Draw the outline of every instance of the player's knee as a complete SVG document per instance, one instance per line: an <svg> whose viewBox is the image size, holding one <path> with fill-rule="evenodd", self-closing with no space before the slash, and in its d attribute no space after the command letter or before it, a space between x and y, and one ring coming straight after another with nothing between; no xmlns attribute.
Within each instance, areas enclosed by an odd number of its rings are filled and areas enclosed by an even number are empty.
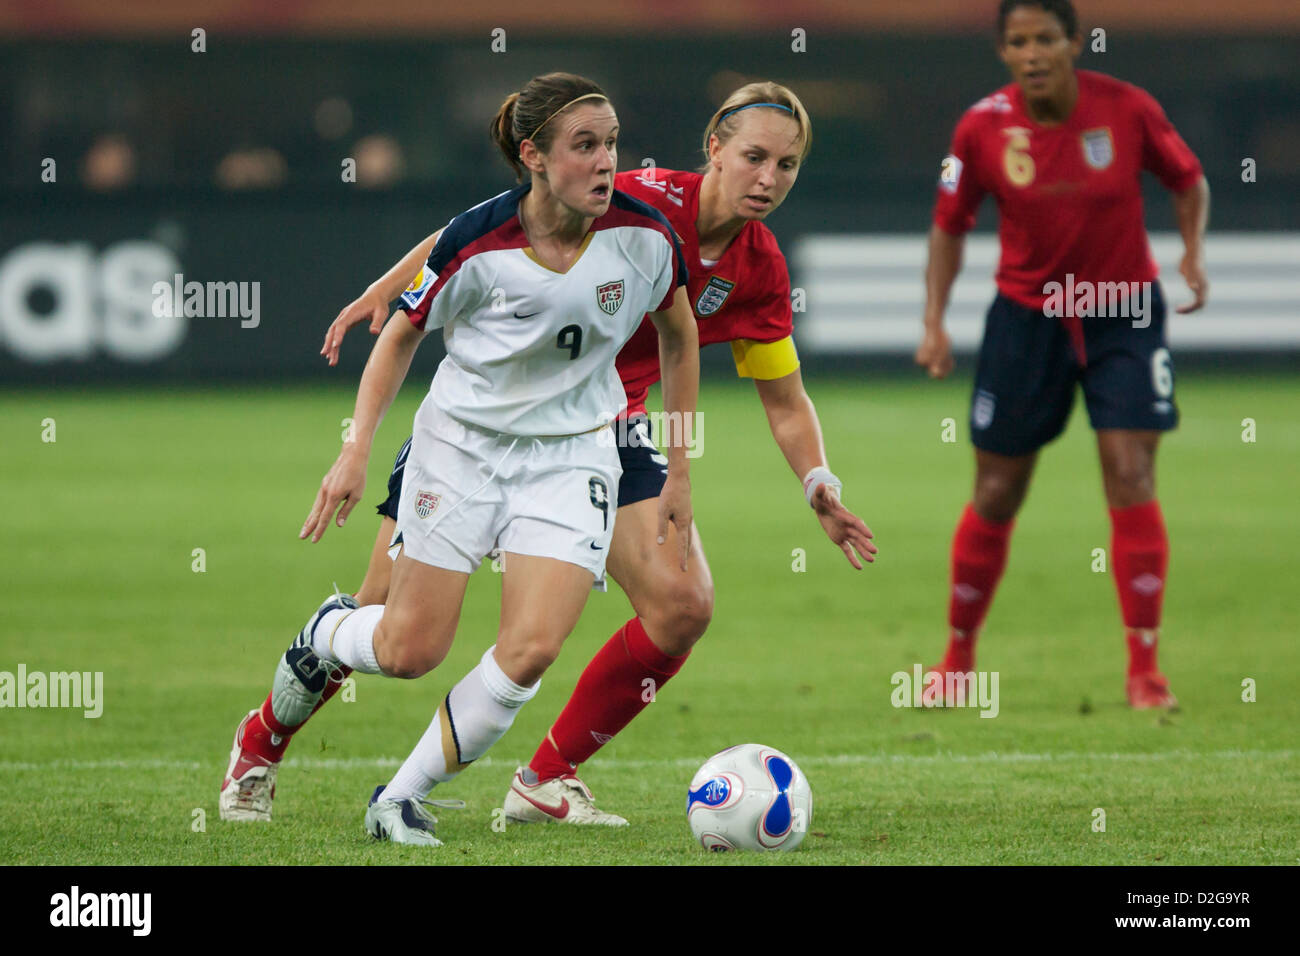
<svg viewBox="0 0 1300 956"><path fill-rule="evenodd" d="M377 659L385 674L394 678L411 679L423 676L441 664L446 655L446 647L425 630L417 627L390 626L384 629L382 620L381 629L377 629L374 640Z"/></svg>
<svg viewBox="0 0 1300 956"><path fill-rule="evenodd" d="M413 679L423 676L436 668L445 657L445 653L426 647L399 648L389 659L390 663L384 668L388 676L404 679Z"/></svg>
<svg viewBox="0 0 1300 956"><path fill-rule="evenodd" d="M525 687L531 686L537 682L558 656L562 642L556 641L549 636L538 633L523 635L500 635L497 644L496 659L503 672L515 683Z"/></svg>
<svg viewBox="0 0 1300 956"><path fill-rule="evenodd" d="M675 656L687 653L706 631L711 621L714 603L714 593L711 584L705 581L688 579L673 581L661 596L654 602L651 613L643 616L650 637L664 653Z"/></svg>
<svg viewBox="0 0 1300 956"><path fill-rule="evenodd" d="M1028 481L1019 477L995 473L979 474L976 484L974 507L976 512L987 520L999 523L1009 521L1014 518L1025 497Z"/></svg>
<svg viewBox="0 0 1300 956"><path fill-rule="evenodd" d="M1154 497L1154 474L1143 463L1134 461L1119 461L1109 465L1106 470L1106 486L1111 505L1117 507L1125 507L1145 502Z"/></svg>

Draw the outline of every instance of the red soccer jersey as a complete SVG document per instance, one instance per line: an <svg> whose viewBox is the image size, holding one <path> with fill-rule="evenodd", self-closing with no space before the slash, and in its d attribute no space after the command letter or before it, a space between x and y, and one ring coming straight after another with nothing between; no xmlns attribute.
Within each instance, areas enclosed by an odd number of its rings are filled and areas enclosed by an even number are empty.
<svg viewBox="0 0 1300 956"><path fill-rule="evenodd" d="M678 233L689 273L688 294L697 322L701 346L744 339L767 343L792 336L792 314L787 264L770 230L759 221L748 222L714 266L705 266L700 259L699 238L696 228L702 175L694 172L651 168L616 174L615 187L659 209ZM648 388L660 379L658 333L647 317L620 352L616 364L627 393L628 414L644 411Z"/></svg>
<svg viewBox="0 0 1300 956"><path fill-rule="evenodd" d="M1142 89L1101 74L1081 70L1076 72L1079 92L1074 110L1060 127L1043 127L1028 117L1021 89L1013 82L971 107L958 123L940 180L933 222L949 234L961 235L973 227L976 209L985 193L993 193L998 206L1001 255L995 281L1002 295L1034 309L1043 307L1048 282L1066 283L1067 274L1073 274L1076 283L1141 282L1154 280L1158 272L1145 234L1139 171L1150 170L1170 191L1181 192L1196 184L1202 167L1155 100Z"/></svg>

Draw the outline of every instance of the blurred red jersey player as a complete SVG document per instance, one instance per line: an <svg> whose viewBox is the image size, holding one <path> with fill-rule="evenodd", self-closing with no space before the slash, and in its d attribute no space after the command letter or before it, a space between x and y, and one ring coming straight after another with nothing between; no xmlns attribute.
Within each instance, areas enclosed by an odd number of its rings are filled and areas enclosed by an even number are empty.
<svg viewBox="0 0 1300 956"><path fill-rule="evenodd" d="M1063 431L1080 384L1097 439L1113 531L1110 555L1130 652L1126 695L1134 708L1176 706L1176 701L1155 660L1169 543L1155 492L1154 464L1159 434L1177 425L1172 364L1165 338L1163 300L1143 221L1140 174L1147 169L1171 192L1185 251L1180 270L1196 298L1178 312L1200 309L1209 290L1202 256L1209 192L1199 163L1151 96L1135 86L1073 67L1083 42L1070 0L1003 0L998 11L998 50L1014 81L970 108L960 121L941 172L926 274L925 334L915 358L934 377L946 376L954 364L942 317L961 262L964 239L984 194L993 194L998 206L1001 255L996 277L999 293L989 310L976 375L970 422L977 463L974 497L961 516L953 543L949 650L932 673L963 673L974 669L974 645L1006 562L1012 523L1028 489L1038 451Z"/></svg>

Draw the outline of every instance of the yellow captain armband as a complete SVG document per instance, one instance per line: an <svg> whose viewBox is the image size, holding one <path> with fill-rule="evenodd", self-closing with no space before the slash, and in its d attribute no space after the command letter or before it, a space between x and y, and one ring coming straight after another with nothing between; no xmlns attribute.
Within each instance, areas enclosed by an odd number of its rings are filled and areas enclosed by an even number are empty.
<svg viewBox="0 0 1300 956"><path fill-rule="evenodd" d="M739 376L762 380L772 380L781 378L795 371L800 365L792 335L773 342L762 343L747 339L734 340L730 343Z"/></svg>

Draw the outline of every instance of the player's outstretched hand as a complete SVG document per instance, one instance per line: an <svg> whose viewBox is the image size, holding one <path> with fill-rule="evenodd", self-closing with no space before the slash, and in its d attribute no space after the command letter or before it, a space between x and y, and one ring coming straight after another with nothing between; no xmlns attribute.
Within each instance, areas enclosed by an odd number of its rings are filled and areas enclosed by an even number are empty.
<svg viewBox="0 0 1300 956"><path fill-rule="evenodd" d="M689 480L670 472L659 497L658 544L663 545L667 539L669 521L676 527L680 558L680 570L687 571L692 539L693 519Z"/></svg>
<svg viewBox="0 0 1300 956"><path fill-rule="evenodd" d="M338 458L322 481L312 509L300 532L300 539L308 538L309 533L313 543L319 540L328 527L337 510L337 523L341 528L361 497L365 486L367 456L354 442L348 442L344 447Z"/></svg>
<svg viewBox="0 0 1300 956"><path fill-rule="evenodd" d="M950 337L942 328L932 328L926 327L923 339L915 353L914 362L926 370L931 378L941 379L947 376L955 368Z"/></svg>
<svg viewBox="0 0 1300 956"><path fill-rule="evenodd" d="M327 357L329 366L337 365L340 346L344 336L353 325L369 319L371 335L378 335L388 317L388 303L375 291L368 289L363 295L341 310L327 330L320 354Z"/></svg>
<svg viewBox="0 0 1300 956"><path fill-rule="evenodd" d="M863 567L857 555L870 564L878 550L872 541L873 534L864 521L845 507L831 486L824 483L816 489L812 499L812 505L818 518L831 541L839 546L852 566L860 571Z"/></svg>
<svg viewBox="0 0 1300 956"><path fill-rule="evenodd" d="M1194 297L1194 301L1176 307L1176 312L1180 314L1186 314L1202 309L1208 297L1209 285L1203 257L1184 255L1180 265L1179 269Z"/></svg>

